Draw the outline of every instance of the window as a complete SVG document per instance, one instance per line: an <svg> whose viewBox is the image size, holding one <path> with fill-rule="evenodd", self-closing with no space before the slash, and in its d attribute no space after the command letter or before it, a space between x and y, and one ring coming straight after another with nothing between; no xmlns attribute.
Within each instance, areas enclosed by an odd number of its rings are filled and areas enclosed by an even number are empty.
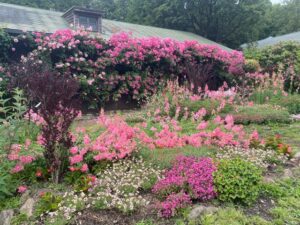
<svg viewBox="0 0 300 225"><path fill-rule="evenodd" d="M98 32L99 30L98 18L96 17L79 16L78 15L78 20L77 25L80 27L85 27L83 28L87 29L91 28L93 32Z"/></svg>

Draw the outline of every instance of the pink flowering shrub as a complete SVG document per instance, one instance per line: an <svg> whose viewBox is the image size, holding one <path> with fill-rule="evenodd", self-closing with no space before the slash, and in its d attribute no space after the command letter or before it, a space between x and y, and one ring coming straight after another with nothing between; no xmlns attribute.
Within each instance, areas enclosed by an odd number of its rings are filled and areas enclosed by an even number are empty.
<svg viewBox="0 0 300 225"><path fill-rule="evenodd" d="M193 157L179 156L176 160L171 169L167 171L164 178L160 180L155 184L153 188L153 192L165 198L166 198L161 204L161 212L162 216L167 217L173 216L177 208L180 208L184 205L191 203L191 199L204 200L208 200L216 197L216 193L214 189L213 182L213 173L217 170L211 158L199 158Z"/></svg>
<svg viewBox="0 0 300 225"><path fill-rule="evenodd" d="M241 52L234 51L228 52L216 46L198 43L197 41L191 41L181 42L170 39L163 39L154 37L134 38L125 33L121 33L114 35L107 41L100 37L91 36L88 31L78 30L76 31L67 29L65 30L59 30L50 36L40 33L35 33L35 41L38 47L29 57L36 57L41 61L45 55L49 56L55 68L60 71L70 70L73 75L81 82L81 95L87 104L95 106L100 105L110 99L118 99L122 96L128 96L134 100L142 100L156 92L160 83L167 79L176 79L184 75L187 62L203 65L213 62L213 66L214 72L217 76L224 72L239 76L243 71L244 58Z"/></svg>

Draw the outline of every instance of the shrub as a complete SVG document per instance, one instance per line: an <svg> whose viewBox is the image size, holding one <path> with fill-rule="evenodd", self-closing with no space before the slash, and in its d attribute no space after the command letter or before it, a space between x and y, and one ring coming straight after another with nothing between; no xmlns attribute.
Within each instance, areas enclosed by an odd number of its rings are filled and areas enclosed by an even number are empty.
<svg viewBox="0 0 300 225"><path fill-rule="evenodd" d="M251 163L238 158L230 160L221 160L218 165L218 170L214 174L214 184L218 195L218 199L222 201L227 201L237 203L250 204L254 202L257 198L259 194L260 187L260 183L262 179L262 174L261 170Z"/></svg>
<svg viewBox="0 0 300 225"><path fill-rule="evenodd" d="M205 66L212 64L214 76L217 80L229 80L225 74L239 75L244 72L242 69L244 61L242 53L235 51L227 52L215 46L199 44L197 41L180 42L169 39L161 39L152 37L148 38L134 38L125 33L114 35L107 41L98 36L90 35L88 32L80 30L75 31L69 29L65 30L59 30L51 35L35 33L35 41L38 46L33 52L42 62L49 61L54 68L62 73L69 69L74 76L80 81L81 86L80 91L80 95L86 105L90 107L97 107L103 105L107 100L118 99L125 95L130 99L143 101L148 97L155 93L160 84L169 79L183 79L186 72L186 65L193 62L197 65Z"/></svg>
<svg viewBox="0 0 300 225"><path fill-rule="evenodd" d="M12 175L9 173L8 172L6 167L2 166L0 166L0 200L2 201L7 198L10 197L12 197L16 191L18 183L14 180L13 179Z"/></svg>
<svg viewBox="0 0 300 225"><path fill-rule="evenodd" d="M251 124L249 123L263 124L271 122L285 123L289 123L291 121L289 113L286 109L280 108L275 106L267 105L255 105L253 106L240 106L237 108L237 112L233 112L232 115L234 117L234 121L238 124Z"/></svg>
<svg viewBox="0 0 300 225"><path fill-rule="evenodd" d="M1 67L1 63L6 63L8 60L9 52L11 52L12 44L12 39L9 34L4 31L4 30L0 28L0 65Z"/></svg>
<svg viewBox="0 0 300 225"><path fill-rule="evenodd" d="M41 127L42 133L41 144L45 147L44 156L47 166L51 171L52 178L55 183L60 181L67 167L65 161L68 155L68 151L72 144L71 137L69 131L70 126L75 118L79 115L79 106L76 97L79 86L76 80L69 75L71 74L60 74L50 71L45 65L45 67L34 61L27 61L23 64L18 65L12 69L12 74L14 72L16 84L24 89L33 111L43 118L44 122Z"/></svg>
<svg viewBox="0 0 300 225"><path fill-rule="evenodd" d="M245 72L252 73L258 72L260 68L260 65L258 61L254 59L246 59L245 62L244 68Z"/></svg>
<svg viewBox="0 0 300 225"><path fill-rule="evenodd" d="M26 133L24 136L28 135L30 128L33 130L35 129L28 124L28 127L24 122L23 117L27 109L26 103L27 103L26 99L22 90L15 88L11 93L11 97L6 97L7 91L0 91L0 125L1 125L0 129L1 135L5 137L4 143L0 143L3 149L9 149L13 143L19 143L21 138L18 134L22 133ZM23 127L29 128L28 130L22 130Z"/></svg>
<svg viewBox="0 0 300 225"><path fill-rule="evenodd" d="M300 47L299 43L295 42L283 42L273 46L268 47L258 50L259 49L247 51L245 53L246 58L250 59L254 59L258 60L264 72L266 72L270 74L277 73L280 71L282 72L285 78L285 90L294 92L299 90L300 80L299 74L300 70Z"/></svg>
<svg viewBox="0 0 300 225"><path fill-rule="evenodd" d="M300 112L300 95L298 94L292 94L284 97L276 97L270 98L270 102L271 104L280 106L286 108L289 112L291 114L299 114Z"/></svg>

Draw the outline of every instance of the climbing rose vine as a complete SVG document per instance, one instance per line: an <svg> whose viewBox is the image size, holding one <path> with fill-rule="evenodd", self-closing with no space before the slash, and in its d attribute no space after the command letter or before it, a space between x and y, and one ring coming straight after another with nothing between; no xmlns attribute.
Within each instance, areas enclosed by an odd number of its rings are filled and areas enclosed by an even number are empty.
<svg viewBox="0 0 300 225"><path fill-rule="evenodd" d="M122 96L126 96L135 101L140 101L145 99L157 91L157 88L169 79L180 79L184 78L186 71L186 66L190 63L194 63L202 65L210 64L214 69L214 73L221 79L225 79L221 74L227 73L236 77L243 73L244 58L241 52L235 51L228 52L217 46L203 44L193 41L179 42L169 38L163 39L154 37L140 38L134 38L126 33L121 33L113 35L109 40L105 40L100 36L92 36L88 31L76 30L60 30L51 35L47 35L42 33L35 33L35 42L39 47L28 56L43 62L50 60L53 67L62 72L69 69L75 78L81 82L81 96L87 105L96 107L102 105L107 101L120 99Z"/></svg>

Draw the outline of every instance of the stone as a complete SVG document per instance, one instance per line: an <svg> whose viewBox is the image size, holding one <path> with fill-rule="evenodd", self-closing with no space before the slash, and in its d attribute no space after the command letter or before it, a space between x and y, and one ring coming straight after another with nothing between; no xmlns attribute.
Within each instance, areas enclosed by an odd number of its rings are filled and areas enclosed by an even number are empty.
<svg viewBox="0 0 300 225"><path fill-rule="evenodd" d="M1 212L0 213L0 224L3 225L10 225L11 221L11 219L12 219L14 215L14 211L12 210L5 210Z"/></svg>
<svg viewBox="0 0 300 225"><path fill-rule="evenodd" d="M296 115L292 115L292 119L296 120L300 120L300 114Z"/></svg>
<svg viewBox="0 0 300 225"><path fill-rule="evenodd" d="M218 211L218 208L216 207L210 207L200 206L196 206L196 207L192 209L188 216L188 218L192 220L196 219L205 214L210 214L214 213Z"/></svg>
<svg viewBox="0 0 300 225"><path fill-rule="evenodd" d="M297 152L294 156L293 158L296 160L300 160L300 152Z"/></svg>
<svg viewBox="0 0 300 225"><path fill-rule="evenodd" d="M28 216L26 217L31 217L33 214L34 207L35 203L35 200L32 198L28 198L30 199L27 199L23 206L20 208L20 212L26 215Z"/></svg>
<svg viewBox="0 0 300 225"><path fill-rule="evenodd" d="M286 178L284 179L289 178L293 177L293 172L289 169L285 169L283 174L283 178Z"/></svg>
<svg viewBox="0 0 300 225"><path fill-rule="evenodd" d="M31 191L27 190L21 195L21 203L25 203L28 198L30 198L30 192Z"/></svg>

